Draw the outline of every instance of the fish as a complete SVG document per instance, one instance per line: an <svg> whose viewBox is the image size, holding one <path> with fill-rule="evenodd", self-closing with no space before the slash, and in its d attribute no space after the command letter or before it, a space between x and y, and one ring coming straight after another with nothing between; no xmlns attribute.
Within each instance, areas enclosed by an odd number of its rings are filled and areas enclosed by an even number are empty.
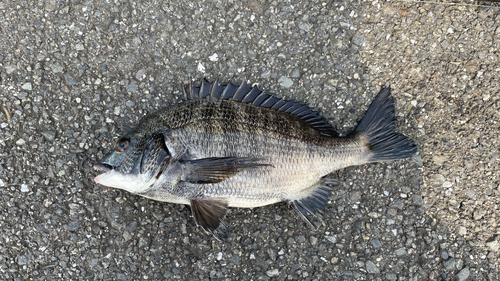
<svg viewBox="0 0 500 281"><path fill-rule="evenodd" d="M184 89L185 101L159 110L141 119L137 125L118 139L113 149L94 165L94 169L102 173L94 178L95 183L105 186L124 190L151 199L166 202L190 205L195 224L220 241L227 236L228 225L225 219L229 207L253 208L285 201L312 229L316 229L312 219L328 205L331 188L326 176L334 171L350 166L378 162L404 159L416 154L417 148L412 140L396 131L395 102L391 94L391 88L384 88L375 97L365 115L353 131L341 138L331 123L318 112L298 102L278 98L262 91L257 86L251 87L245 80L239 85L230 83L221 84L218 79L211 83L203 78L199 86L189 85Z"/></svg>

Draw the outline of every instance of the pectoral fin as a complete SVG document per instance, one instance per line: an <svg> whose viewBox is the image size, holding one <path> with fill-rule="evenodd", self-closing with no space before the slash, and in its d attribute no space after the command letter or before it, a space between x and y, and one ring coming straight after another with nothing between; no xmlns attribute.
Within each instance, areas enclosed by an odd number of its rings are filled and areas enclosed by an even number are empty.
<svg viewBox="0 0 500 281"><path fill-rule="evenodd" d="M212 234L216 239L220 241L224 238L227 237L225 233L228 227L224 220L225 215L227 210L226 208L228 204L226 199L222 198L203 198L201 199L192 199L190 202L193 216L197 225L201 227L206 231Z"/></svg>
<svg viewBox="0 0 500 281"><path fill-rule="evenodd" d="M224 157L226 158L207 158L195 160L183 161L183 165L185 165L185 174L182 180L187 182L201 184L217 183L225 180L246 169L257 168L259 167L272 166L272 165L264 163L262 159L252 158Z"/></svg>

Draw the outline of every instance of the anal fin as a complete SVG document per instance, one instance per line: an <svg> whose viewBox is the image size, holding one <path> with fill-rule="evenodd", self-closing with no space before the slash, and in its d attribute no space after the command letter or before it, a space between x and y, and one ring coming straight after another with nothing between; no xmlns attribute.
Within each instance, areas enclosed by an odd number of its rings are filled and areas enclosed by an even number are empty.
<svg viewBox="0 0 500 281"><path fill-rule="evenodd" d="M202 198L198 199L192 199L190 202L193 216L197 225L201 227L206 231L212 234L217 240L222 241L222 239L227 237L226 233L225 233L228 227L227 223L224 220L227 210L226 208L228 204L227 199L223 198Z"/></svg>
<svg viewBox="0 0 500 281"><path fill-rule="evenodd" d="M323 182L312 187L311 188L312 192L308 195L302 198L294 200L290 200L287 202L290 207L291 205L297 213L313 230L317 229L313 223L310 218L311 215L316 217L316 213L321 212L325 208L328 203L329 199L329 195L331 191L330 187L325 185L324 186L325 182Z"/></svg>

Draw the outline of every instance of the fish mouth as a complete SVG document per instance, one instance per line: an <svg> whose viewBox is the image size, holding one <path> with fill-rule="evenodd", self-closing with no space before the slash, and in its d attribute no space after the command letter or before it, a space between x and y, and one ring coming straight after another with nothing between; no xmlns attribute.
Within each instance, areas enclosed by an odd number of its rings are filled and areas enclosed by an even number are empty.
<svg viewBox="0 0 500 281"><path fill-rule="evenodd" d="M110 174L114 169L114 167L108 164L100 163L98 163L93 166L94 170L98 171L103 172L103 173L95 177L94 180L97 183L99 183L100 179L105 176Z"/></svg>
<svg viewBox="0 0 500 281"><path fill-rule="evenodd" d="M94 170L104 172L106 173L112 170L113 170L114 167L108 164L100 163L98 163L93 166Z"/></svg>

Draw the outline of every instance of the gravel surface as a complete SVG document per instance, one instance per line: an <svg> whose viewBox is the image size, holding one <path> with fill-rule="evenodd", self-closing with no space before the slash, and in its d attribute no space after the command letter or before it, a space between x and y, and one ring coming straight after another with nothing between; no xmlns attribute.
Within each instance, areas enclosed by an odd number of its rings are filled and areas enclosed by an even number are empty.
<svg viewBox="0 0 500 281"><path fill-rule="evenodd" d="M500 9L489 2L463 2L464 6L441 3L366 1L219 1L102 1L10 0L0 2L0 195L0 274L4 280L335 280L498 280L500 240L499 128L500 90ZM179 102L183 84L205 77L211 81L216 77L237 82L245 79L280 97L301 101L321 111L343 135L353 129L382 85L392 87L397 103L398 129L416 142L420 153L408 160L346 168L330 176L339 179L318 230L313 231L283 203L250 210L234 208L229 211L229 238L219 243L196 227L187 206L152 201L118 190L95 185L92 164L111 148L117 137L150 111Z"/></svg>

